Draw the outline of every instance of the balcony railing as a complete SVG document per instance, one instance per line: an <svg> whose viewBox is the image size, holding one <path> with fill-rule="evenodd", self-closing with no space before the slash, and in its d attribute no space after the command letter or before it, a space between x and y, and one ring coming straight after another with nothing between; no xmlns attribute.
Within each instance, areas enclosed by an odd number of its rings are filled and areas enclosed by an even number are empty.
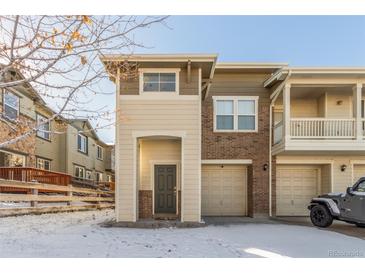
<svg viewBox="0 0 365 274"><path fill-rule="evenodd" d="M305 138L312 139L351 139L355 138L356 129L355 124L355 119L337 119L315 118L296 118L290 120L290 132L291 138L296 139L301 139Z"/></svg>

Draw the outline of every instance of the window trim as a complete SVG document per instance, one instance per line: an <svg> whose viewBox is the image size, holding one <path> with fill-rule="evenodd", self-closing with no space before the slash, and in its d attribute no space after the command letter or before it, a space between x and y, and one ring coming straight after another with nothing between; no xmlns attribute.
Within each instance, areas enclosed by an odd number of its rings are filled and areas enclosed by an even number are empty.
<svg viewBox="0 0 365 274"><path fill-rule="evenodd" d="M88 137L83 134L79 133L77 135L77 151L84 154L88 155ZM79 149L78 142L78 136L80 136L84 138L85 138L86 142L86 150L85 152Z"/></svg>
<svg viewBox="0 0 365 274"><path fill-rule="evenodd" d="M96 158L101 161L103 161L104 151L103 152L103 147L99 145L96 145ZM99 147L101 151L101 157L98 157L98 151Z"/></svg>
<svg viewBox="0 0 365 274"><path fill-rule="evenodd" d="M48 139L38 135L39 131L37 129L36 135L37 137L47 141L51 142L51 135L49 131L48 135L49 133L49 137ZM36 112L36 124L37 122L38 123L38 115L39 116L40 116L46 119L50 119L49 118L43 115L38 112ZM50 132L51 130L51 123L52 122L48 121L49 129ZM37 128L38 126L39 125L37 124Z"/></svg>
<svg viewBox="0 0 365 274"><path fill-rule="evenodd" d="M40 169L48 171L51 171L52 169L52 160L50 159L38 156L36 156L36 166L39 170ZM38 160L48 161L49 163L49 169L47 170L48 169L43 169L38 166Z"/></svg>
<svg viewBox="0 0 365 274"><path fill-rule="evenodd" d="M74 174L76 178L85 179L86 177L86 168L82 166L74 164ZM78 168L83 169L83 175L85 176L81 177L76 176L76 169Z"/></svg>
<svg viewBox="0 0 365 274"><path fill-rule="evenodd" d="M10 121L15 121L19 118L20 114L20 99L21 97L17 95L17 94L9 89L5 88L3 88L2 91L2 96L3 106L2 113L4 117ZM17 114L16 119L13 119L7 116L6 117L5 110L5 105L6 105L11 108L14 109L13 107L8 105L9 104L5 104L5 92L8 92L12 94L18 98L18 103Z"/></svg>
<svg viewBox="0 0 365 274"><path fill-rule="evenodd" d="M258 133L258 104L259 96L213 96L213 128L213 132L222 133L227 132L227 133L231 132L244 133ZM238 129L238 118L239 114L238 111L238 101L243 101L245 100L251 100L255 101L255 128L254 130L250 130ZM217 101L221 101L219 100L229 100L233 101L233 129L217 129Z"/></svg>
<svg viewBox="0 0 365 274"><path fill-rule="evenodd" d="M179 85L180 79L179 81L179 76L181 69L179 68L143 68L138 70L139 72L139 94L145 96L151 95L152 96L156 95L173 96L179 95L180 88ZM175 73L175 79L176 83L175 84L175 91L145 91L143 90L144 82L144 78L143 77L144 73Z"/></svg>

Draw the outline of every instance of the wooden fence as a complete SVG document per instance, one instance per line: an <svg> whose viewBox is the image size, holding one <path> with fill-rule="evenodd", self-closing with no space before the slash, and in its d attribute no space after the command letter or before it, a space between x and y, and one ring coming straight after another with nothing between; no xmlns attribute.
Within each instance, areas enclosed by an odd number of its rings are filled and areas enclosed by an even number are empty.
<svg viewBox="0 0 365 274"><path fill-rule="evenodd" d="M62 186L67 186L71 185L72 176L70 175L58 172L54 172L35 168L27 167L0 167L0 179L13 180L28 182L36 181L36 182ZM0 192L27 192L27 188L5 187L0 186Z"/></svg>
<svg viewBox="0 0 365 274"><path fill-rule="evenodd" d="M98 189L94 189L79 187L48 184L35 182L25 182L16 180L0 179L0 188L21 189L26 189L29 194L15 193L0 193L0 202L30 202L30 207L16 208L0 208L0 217L16 215L22 214L60 212L80 210L85 210L99 208L110 208L114 207L114 190ZM65 203L65 205L59 206L51 206L55 202L59 203L60 202ZM75 205L74 202L83 202L83 205ZM41 203L47 203L48 206L40 206Z"/></svg>

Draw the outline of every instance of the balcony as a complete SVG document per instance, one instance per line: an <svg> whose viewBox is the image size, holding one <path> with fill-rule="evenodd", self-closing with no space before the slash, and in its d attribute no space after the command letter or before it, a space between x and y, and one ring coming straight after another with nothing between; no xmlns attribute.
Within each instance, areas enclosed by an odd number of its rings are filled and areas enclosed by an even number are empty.
<svg viewBox="0 0 365 274"><path fill-rule="evenodd" d="M354 86L346 86L326 88L322 87L286 87L283 92L282 97L278 97L273 109L272 148L273 155L285 152L306 151L351 151L355 153L364 153L365 149L365 121L364 117L365 113L365 107L361 84Z"/></svg>

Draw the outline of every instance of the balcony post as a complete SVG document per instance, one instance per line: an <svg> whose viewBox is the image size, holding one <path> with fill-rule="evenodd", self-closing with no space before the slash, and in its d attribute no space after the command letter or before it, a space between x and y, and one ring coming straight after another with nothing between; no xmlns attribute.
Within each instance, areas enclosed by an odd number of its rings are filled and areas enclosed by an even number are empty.
<svg viewBox="0 0 365 274"><path fill-rule="evenodd" d="M356 140L362 140L363 135L362 130L361 108L362 90L362 83L357 83L356 86L353 87L353 116L355 119L355 134Z"/></svg>
<svg viewBox="0 0 365 274"><path fill-rule="evenodd" d="M283 117L284 127L284 138L285 142L288 142L290 139L290 93L291 85L287 83L288 84L285 84L283 92L283 109L284 113Z"/></svg>

